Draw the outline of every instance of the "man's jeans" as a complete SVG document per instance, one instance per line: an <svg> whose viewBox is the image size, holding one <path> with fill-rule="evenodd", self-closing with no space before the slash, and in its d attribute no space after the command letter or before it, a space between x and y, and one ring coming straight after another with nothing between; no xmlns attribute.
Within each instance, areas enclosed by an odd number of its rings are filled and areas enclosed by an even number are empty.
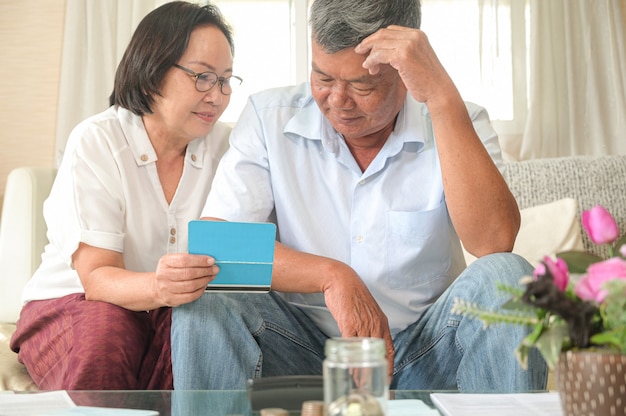
<svg viewBox="0 0 626 416"><path fill-rule="evenodd" d="M532 274L532 267L519 256L507 252L481 257L470 265L428 310L413 324L394 337L395 363L390 388L398 390L459 390L465 392L516 392L546 389L547 366L536 350L530 353L527 372L523 370L515 358L515 349L529 329L514 325L500 324L484 328L481 321L453 314L451 310L455 297L495 310L503 304L509 295L497 289L498 283L515 286L521 277ZM172 326L172 353L175 389L245 389L247 379L271 376L321 374L326 337L302 311L286 302L275 293L265 294L206 294L195 302L174 308Z"/></svg>

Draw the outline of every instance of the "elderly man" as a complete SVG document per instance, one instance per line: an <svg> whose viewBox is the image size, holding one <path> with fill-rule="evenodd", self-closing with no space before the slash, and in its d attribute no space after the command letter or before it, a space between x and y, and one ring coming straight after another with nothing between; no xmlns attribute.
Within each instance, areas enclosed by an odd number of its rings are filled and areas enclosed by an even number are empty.
<svg viewBox="0 0 626 416"><path fill-rule="evenodd" d="M496 135L483 108L465 102L434 53L425 34L419 30L420 9L418 0L315 0L311 10L312 46L312 72L309 84L266 91L252 96L231 136L231 148L222 161L202 215L207 218L235 221L274 221L278 229L271 294L206 294L195 302L173 310L173 357L175 389L243 389L247 378L295 374L321 374L325 339L335 336L370 336L386 340L392 389L458 389L462 391L522 391L545 388L547 369L538 354L531 354L527 372L517 364L513 351L525 333L518 327L498 326L483 332L482 323L450 313L454 297L495 307L504 302L504 295L497 292L497 283L515 285L520 277L533 271L528 263L510 253L519 227L519 210L499 170L501 156ZM460 242L479 259L466 269Z"/></svg>

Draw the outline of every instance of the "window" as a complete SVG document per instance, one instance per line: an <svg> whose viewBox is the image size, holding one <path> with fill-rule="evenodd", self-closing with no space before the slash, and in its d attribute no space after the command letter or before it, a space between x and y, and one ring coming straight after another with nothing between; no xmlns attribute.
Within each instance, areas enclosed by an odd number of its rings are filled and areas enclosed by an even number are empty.
<svg viewBox="0 0 626 416"><path fill-rule="evenodd" d="M308 69L309 65L308 44L307 0L216 0L215 2L234 29L235 54L234 63L234 73L244 79L241 89L232 95L230 105L221 118L224 122L232 123L236 121L250 94L266 88L295 84L308 80Z"/></svg>
<svg viewBox="0 0 626 416"><path fill-rule="evenodd" d="M500 134L522 134L524 127L527 110L527 100L526 63L527 59L526 16L528 12L526 0L422 0L422 26L438 56L452 78L464 99L482 105L488 110L494 126Z"/></svg>
<svg viewBox="0 0 626 416"><path fill-rule="evenodd" d="M487 108L496 129L501 134L519 134L523 131L527 108L526 89L526 0L422 0L422 28L427 34L431 43L465 100L474 102ZM222 118L225 122L235 122L249 94L270 87L300 83L308 80L310 63L308 17L308 9L313 0L217 0L216 3L234 27L236 52L234 72L244 78L243 89L233 96L229 107Z"/></svg>

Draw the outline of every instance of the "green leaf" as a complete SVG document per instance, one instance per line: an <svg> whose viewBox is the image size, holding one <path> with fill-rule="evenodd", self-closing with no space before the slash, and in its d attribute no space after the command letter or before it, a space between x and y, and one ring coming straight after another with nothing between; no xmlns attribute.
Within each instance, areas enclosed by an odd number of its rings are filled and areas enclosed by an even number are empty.
<svg viewBox="0 0 626 416"><path fill-rule="evenodd" d="M569 335L567 325L563 322L557 322L543 331L541 333L534 343L534 345L540 352L550 369L554 369L556 367L559 357L564 345L569 338Z"/></svg>
<svg viewBox="0 0 626 416"><path fill-rule="evenodd" d="M546 322L542 321L535 325L532 331L523 339L522 344L527 344L525 345L531 346L535 345L542 334L546 329L545 323Z"/></svg>
<svg viewBox="0 0 626 416"><path fill-rule="evenodd" d="M581 274L586 273L587 269L591 264L596 263L603 260L603 258L599 256L590 253L578 251L567 251L563 252L557 253L557 257L562 259L566 262L570 274Z"/></svg>
<svg viewBox="0 0 626 416"><path fill-rule="evenodd" d="M626 325L626 281L621 279L616 279L605 282L602 288L608 291L608 294L600 308L600 313L602 320L603 329L608 331L615 330L625 331ZM624 334L624 340L626 343L626 334Z"/></svg>
<svg viewBox="0 0 626 416"><path fill-rule="evenodd" d="M619 253L619 249L620 249L622 245L626 244L626 234L624 234L615 244L613 247L614 247L614 253Z"/></svg>
<svg viewBox="0 0 626 416"><path fill-rule="evenodd" d="M501 309L505 310L514 311L518 312L519 314L528 315L535 315L537 312L537 308L532 305L526 303L516 298L510 299L501 306Z"/></svg>
<svg viewBox="0 0 626 416"><path fill-rule="evenodd" d="M521 367L525 370L527 370L528 364L528 355L531 348L527 345L523 343L520 343L516 349L515 351L515 355L517 360L520 364Z"/></svg>
<svg viewBox="0 0 626 416"><path fill-rule="evenodd" d="M525 292L525 289L524 289L520 287L514 287L507 285L499 283L495 285L497 289L502 292L507 293L513 296L513 298L521 298Z"/></svg>
<svg viewBox="0 0 626 416"><path fill-rule="evenodd" d="M527 360L530 349L536 346L538 340L541 336L545 329L545 321L543 320L534 325L533 329L520 343L515 351L516 357L522 368L527 369Z"/></svg>
<svg viewBox="0 0 626 416"><path fill-rule="evenodd" d="M622 353L626 353L626 328L622 327L613 330L600 333L593 335L590 340L592 344L597 345L608 345L618 349Z"/></svg>
<svg viewBox="0 0 626 416"><path fill-rule="evenodd" d="M502 323L524 325L534 325L538 322L536 316L516 313L505 313L492 311L455 297L451 312L455 314L464 315L470 318L480 319L483 322L485 327L495 324Z"/></svg>

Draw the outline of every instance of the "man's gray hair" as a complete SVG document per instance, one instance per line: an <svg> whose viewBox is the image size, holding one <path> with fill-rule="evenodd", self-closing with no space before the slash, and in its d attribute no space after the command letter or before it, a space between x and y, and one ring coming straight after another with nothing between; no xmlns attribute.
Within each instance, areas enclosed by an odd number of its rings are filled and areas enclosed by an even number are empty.
<svg viewBox="0 0 626 416"><path fill-rule="evenodd" d="M334 53L346 48L357 46L363 39L381 29L391 25L397 25L418 29L420 25L420 0L315 0L311 7L311 15L310 22L313 40L329 53Z"/></svg>

